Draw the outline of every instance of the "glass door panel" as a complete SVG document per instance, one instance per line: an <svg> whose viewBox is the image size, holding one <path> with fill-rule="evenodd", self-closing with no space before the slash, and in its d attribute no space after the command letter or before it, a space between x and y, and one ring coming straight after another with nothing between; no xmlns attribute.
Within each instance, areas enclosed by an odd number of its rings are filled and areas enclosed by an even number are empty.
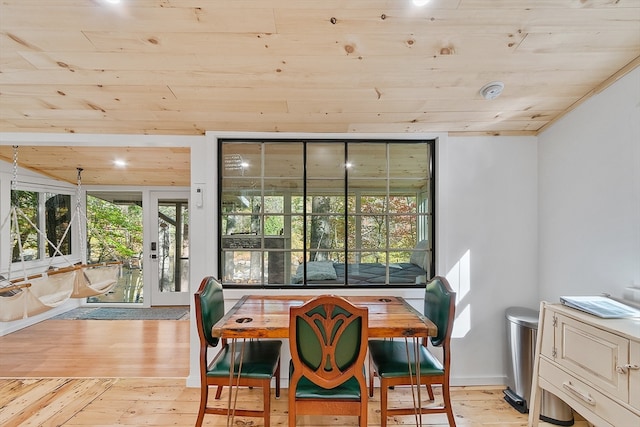
<svg viewBox="0 0 640 427"><path fill-rule="evenodd" d="M142 193L130 191L87 191L87 256L89 264L115 260L123 262L117 284L108 293L86 298L88 303L140 304L144 302L143 269L143 220Z"/></svg>
<svg viewBox="0 0 640 427"><path fill-rule="evenodd" d="M152 294L151 305L189 305L189 214L188 193L152 193L151 202L157 215L156 230L150 243L150 259L153 264L152 283Z"/></svg>

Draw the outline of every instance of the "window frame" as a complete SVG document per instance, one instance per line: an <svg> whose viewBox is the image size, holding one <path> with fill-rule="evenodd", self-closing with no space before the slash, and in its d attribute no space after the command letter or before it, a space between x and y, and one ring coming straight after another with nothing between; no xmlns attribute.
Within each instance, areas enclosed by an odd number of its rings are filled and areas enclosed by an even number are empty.
<svg viewBox="0 0 640 427"><path fill-rule="evenodd" d="M435 275L436 255L436 139L311 139L305 138L285 139L263 138L219 138L218 143L218 219L217 223L218 257L218 276L224 278L225 252L230 252L224 241L227 236L223 226L225 214L224 205L224 184L226 159L223 147L227 144L258 144L262 147L269 143L303 143L303 163L305 164L303 201L308 198L307 189L310 178L306 174L307 152L308 144L342 144L345 149L345 162L347 158L346 151L351 144L370 143L391 145L396 144L425 144L428 155L428 164L425 178L428 187L421 191L416 191L416 210L405 214L415 216L417 231L423 226L422 236L416 233L416 243L425 238L431 242L427 253L429 264L427 272L427 279ZM284 213L270 213L262 209L257 214L260 218L257 238L260 242L259 246L251 247L249 251L261 253L261 280L256 282L242 282L224 281L226 288L247 289L256 289L303 288L307 289L356 288L424 288L426 282L414 283L350 283L347 277L344 283L311 284L306 282L301 284L285 283L272 284L267 282L265 271L266 259L264 254L270 250L265 245L264 220L268 216L284 216L283 229L287 229L291 233L291 221L295 215L291 208L292 195L266 193L264 188L265 174L264 169L260 169L261 186L258 197L262 200L267 196L282 197L288 208ZM345 223L350 216L360 218L366 215L361 211L354 213L349 212L346 206L350 197L358 199L365 193L368 197L378 192L387 199L393 194L389 192L388 184L390 177L386 178L387 187L370 190L357 189L355 191L349 188L348 172L345 172L342 185L345 208L342 213ZM302 237L303 241L302 258L305 264L311 250L308 247L306 224L311 213L303 207L303 230ZM345 232L345 246L343 250L346 258L358 253L372 252L363 247L351 248L347 247L347 237ZM379 251L386 255L385 264L389 270L389 254L391 248L388 235L386 245ZM289 256L300 251L290 244L283 252ZM382 215L386 221L399 214L389 212L388 202L387 209ZM248 217L256 214L246 212L238 215ZM427 211L421 210L420 204L426 202ZM389 150L384 161L389 162ZM420 194L427 194L426 198L421 199ZM266 155L260 151L260 155L263 159Z"/></svg>

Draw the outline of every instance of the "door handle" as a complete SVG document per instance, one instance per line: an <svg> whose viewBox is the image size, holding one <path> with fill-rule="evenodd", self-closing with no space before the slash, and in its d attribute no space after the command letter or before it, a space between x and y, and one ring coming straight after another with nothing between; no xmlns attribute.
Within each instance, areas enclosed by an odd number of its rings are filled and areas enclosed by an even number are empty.
<svg viewBox="0 0 640 427"><path fill-rule="evenodd" d="M616 367L616 371L620 374L626 374L628 370L639 370L640 366L636 364L627 364L623 365L617 365Z"/></svg>

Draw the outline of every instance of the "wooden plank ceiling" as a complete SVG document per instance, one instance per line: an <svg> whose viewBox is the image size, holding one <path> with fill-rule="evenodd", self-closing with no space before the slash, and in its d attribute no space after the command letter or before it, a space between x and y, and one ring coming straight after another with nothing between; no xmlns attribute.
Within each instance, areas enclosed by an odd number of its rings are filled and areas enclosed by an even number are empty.
<svg viewBox="0 0 640 427"><path fill-rule="evenodd" d="M78 184L78 168L80 168L81 183L89 185L127 185L150 186L188 186L190 182L190 149L186 147L98 147L76 146L18 146L17 151L17 165L52 178L74 184ZM0 160L13 163L14 150L12 146L0 145ZM24 180L21 176L16 176L18 181ZM121 163L120 167L116 162Z"/></svg>
<svg viewBox="0 0 640 427"><path fill-rule="evenodd" d="M199 135L207 131L316 132L446 132L463 135L535 135L572 108L640 64L640 0L432 0L420 8L408 0L213 0L121 0L117 5L105 0L3 0L0 4L0 132ZM506 87L498 99L484 100L479 88L492 81L502 81Z"/></svg>

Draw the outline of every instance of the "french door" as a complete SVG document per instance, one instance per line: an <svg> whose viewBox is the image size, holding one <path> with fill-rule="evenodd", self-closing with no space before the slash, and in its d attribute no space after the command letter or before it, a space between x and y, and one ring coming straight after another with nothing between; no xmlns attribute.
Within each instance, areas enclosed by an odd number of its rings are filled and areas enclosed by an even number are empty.
<svg viewBox="0 0 640 427"><path fill-rule="evenodd" d="M151 280L151 306L168 305L189 305L189 226L189 192L150 192L150 211L154 217L150 241L147 246L150 276Z"/></svg>

